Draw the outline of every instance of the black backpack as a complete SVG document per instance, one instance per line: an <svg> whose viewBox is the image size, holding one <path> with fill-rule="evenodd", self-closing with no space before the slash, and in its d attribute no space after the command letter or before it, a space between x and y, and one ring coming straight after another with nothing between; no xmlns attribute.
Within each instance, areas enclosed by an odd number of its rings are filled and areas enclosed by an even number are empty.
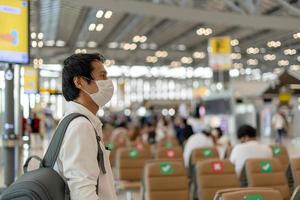
<svg viewBox="0 0 300 200"><path fill-rule="evenodd" d="M49 146L45 155L43 159L36 156L32 156L28 158L24 165L24 175L18 178L16 182L15 182L5 190L2 196L1 200L70 200L70 192L68 186L64 180L53 168L57 160L64 137L66 131L68 126L73 119L80 117L88 118L81 114L76 113L72 113L64 118L61 122L57 128ZM101 138L96 135L98 146L98 154L97 158L100 169L105 173L104 160L103 156L103 152L100 147L99 142ZM40 161L40 168L29 172L27 170L28 166L30 162L33 158ZM98 195L98 179L96 189Z"/></svg>

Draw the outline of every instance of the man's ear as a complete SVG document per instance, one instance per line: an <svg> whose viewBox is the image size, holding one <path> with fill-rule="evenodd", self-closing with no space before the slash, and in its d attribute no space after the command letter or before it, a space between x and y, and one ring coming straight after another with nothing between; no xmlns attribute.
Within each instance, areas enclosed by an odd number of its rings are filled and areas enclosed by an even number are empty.
<svg viewBox="0 0 300 200"><path fill-rule="evenodd" d="M73 78L73 81L75 85L78 89L82 88L82 81L80 77L77 76Z"/></svg>

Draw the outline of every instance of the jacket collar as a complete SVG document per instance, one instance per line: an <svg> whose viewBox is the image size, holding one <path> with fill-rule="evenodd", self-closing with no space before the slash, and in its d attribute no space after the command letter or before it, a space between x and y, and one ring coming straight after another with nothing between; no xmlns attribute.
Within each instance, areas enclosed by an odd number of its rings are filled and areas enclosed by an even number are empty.
<svg viewBox="0 0 300 200"><path fill-rule="evenodd" d="M85 115L89 119L93 126L95 130L97 130L98 133L100 128L101 129L103 124L102 123L99 118L90 111L87 108L80 104L73 101L71 101L67 103L66 112L65 114L78 113Z"/></svg>

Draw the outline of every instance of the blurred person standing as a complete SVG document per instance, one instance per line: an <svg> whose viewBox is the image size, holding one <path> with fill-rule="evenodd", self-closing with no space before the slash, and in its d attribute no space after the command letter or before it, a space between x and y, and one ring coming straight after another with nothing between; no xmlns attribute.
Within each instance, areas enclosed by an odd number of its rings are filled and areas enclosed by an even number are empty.
<svg viewBox="0 0 300 200"><path fill-rule="evenodd" d="M55 169L64 179L68 185L70 190L70 196L72 200L117 200L116 191L114 185L114 180L110 164L109 157L110 151L106 150L103 140L102 127L102 123L96 115L99 109L109 102L113 95L114 89L113 82L107 78L107 73L104 67L105 58L98 54L75 54L65 59L62 75L62 85L63 95L68 102L67 107L66 116L73 113L79 113L86 117L79 117L73 120L69 125L66 131L62 146L55 165Z"/></svg>
<svg viewBox="0 0 300 200"><path fill-rule="evenodd" d="M187 119L183 119L183 127L184 141L188 140L188 138L194 134L193 130L191 125L189 125Z"/></svg>
<svg viewBox="0 0 300 200"><path fill-rule="evenodd" d="M283 112L281 112L278 110L276 114L273 116L272 121L273 128L275 131L275 142L279 144L283 143L282 142L282 138L283 136L286 132L286 128L287 126L285 117Z"/></svg>

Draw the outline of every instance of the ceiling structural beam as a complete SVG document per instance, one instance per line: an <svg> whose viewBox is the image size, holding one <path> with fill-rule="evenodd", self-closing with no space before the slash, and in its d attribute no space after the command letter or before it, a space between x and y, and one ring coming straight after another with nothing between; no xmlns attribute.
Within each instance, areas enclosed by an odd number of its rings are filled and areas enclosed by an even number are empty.
<svg viewBox="0 0 300 200"><path fill-rule="evenodd" d="M239 14L224 12L211 11L207 11L199 9L191 8L184 8L176 6L168 5L159 5L147 2L142 2L131 0L87 0L83 1L72 1L72 3L83 6L89 6L95 8L99 7L112 10L116 12L121 12L154 17L171 19L180 21L184 21L200 23L234 26L246 27L256 29L290 30L297 30L300 25L300 20L291 17L275 16L258 16L254 15L248 16ZM63 0L69 2L71 0Z"/></svg>
<svg viewBox="0 0 300 200"><path fill-rule="evenodd" d="M191 33L195 33L196 29L204 24L198 24L194 26L193 26L186 31L180 33L174 37L168 40L159 46L158 49L162 49L167 47L168 46L172 44L173 44L177 43L175 42L183 38L188 36Z"/></svg>
<svg viewBox="0 0 300 200"><path fill-rule="evenodd" d="M228 0L224 0L224 1L229 8L238 13L245 15L247 14L244 10L233 2L234 1Z"/></svg>
<svg viewBox="0 0 300 200"><path fill-rule="evenodd" d="M73 46L70 46L70 50L71 50L76 47L76 44L78 40L79 36L79 35L86 20L91 9L86 7L83 7L80 12L79 16L77 18L77 23L76 23L72 33L70 37L66 43Z"/></svg>
<svg viewBox="0 0 300 200"><path fill-rule="evenodd" d="M288 2L284 0L276 0L283 8L291 14L297 17L300 17L300 9L299 9L292 5Z"/></svg>

